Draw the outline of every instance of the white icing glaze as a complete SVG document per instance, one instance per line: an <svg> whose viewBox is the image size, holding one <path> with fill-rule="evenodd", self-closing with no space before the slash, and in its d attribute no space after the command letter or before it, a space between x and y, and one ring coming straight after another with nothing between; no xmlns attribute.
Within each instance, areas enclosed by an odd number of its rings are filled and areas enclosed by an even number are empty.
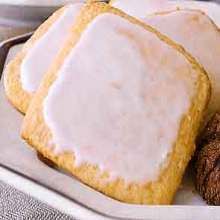
<svg viewBox="0 0 220 220"><path fill-rule="evenodd" d="M176 8L183 9L195 9L204 11L220 28L220 6L217 4L212 2L190 1L179 1L157 0L142 0L137 2L137 0L116 0L111 4L115 7L119 8L124 11L131 15L135 16L139 18L145 18L147 15L152 14L156 12L163 11L168 11L178 9Z"/></svg>
<svg viewBox="0 0 220 220"><path fill-rule="evenodd" d="M43 113L45 121L51 132L55 146L55 152L59 153L67 151L74 152L77 166L86 163L98 165L101 170L109 171L111 177L122 177L128 182L140 182L154 180L158 177L161 167L164 163L176 140L181 119L190 106L190 101L194 93L194 84L197 76L183 55L158 39L155 35L138 26L133 24L118 16L106 13L95 18L87 27L76 46L71 51L59 72L58 77L49 90L48 94L43 103Z"/></svg>
<svg viewBox="0 0 220 220"><path fill-rule="evenodd" d="M67 8L61 16L49 29L34 45L27 54L23 60L21 66L21 80L22 88L26 91L31 93L36 91L40 83L42 78L47 71L51 63L58 53L64 44L71 26L74 24L74 20L83 4L78 3L74 4L68 6Z"/></svg>
<svg viewBox="0 0 220 220"><path fill-rule="evenodd" d="M144 17L148 14L154 13L155 11L156 10L163 5L164 5L164 3L168 1L164 0L143 0L139 1L135 0L113 0L111 3L111 5L122 10L127 13L131 15L139 18L143 18Z"/></svg>
<svg viewBox="0 0 220 220"><path fill-rule="evenodd" d="M154 27L175 41L180 44L198 60L200 64L204 67L209 74L210 79L212 84L212 97L211 102L209 106L209 111L210 115L220 109L220 70L219 66L220 54L220 32L217 28L210 20L207 16L198 11L185 10L181 10L162 15L154 15L146 17L144 20L146 23Z"/></svg>

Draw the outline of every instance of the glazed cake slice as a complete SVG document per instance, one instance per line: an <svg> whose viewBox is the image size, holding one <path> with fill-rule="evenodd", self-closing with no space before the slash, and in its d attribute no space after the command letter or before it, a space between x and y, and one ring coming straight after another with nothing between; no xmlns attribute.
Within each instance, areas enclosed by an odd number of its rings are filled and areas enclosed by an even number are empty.
<svg viewBox="0 0 220 220"><path fill-rule="evenodd" d="M71 34L70 38L46 75L27 112L22 127L22 137L32 146L44 156L79 179L84 183L105 194L115 199L129 203L144 204L167 204L171 203L186 167L194 151L194 144L204 111L208 103L210 92L210 86L208 78L205 72L192 57L179 46L152 28L139 21L104 3L96 3L87 5L82 9Z"/></svg>
<svg viewBox="0 0 220 220"><path fill-rule="evenodd" d="M40 83L44 75L48 70L54 58L55 58L65 42L67 40L70 29L74 24L74 21L78 14L83 4L81 3L76 3L71 5L66 6L60 9L56 12L45 22L41 25L30 39L24 46L20 53L11 61L7 67L4 81L6 94L11 103L20 111L24 114L26 112L30 102Z"/></svg>
<svg viewBox="0 0 220 220"><path fill-rule="evenodd" d="M207 14L216 24L218 26L220 26L220 5L214 2L205 2L193 0L139 0L141 1L133 0L111 0L110 3L113 6L120 9L129 14L133 16L137 17L141 19L146 17L147 15L156 13L160 12L169 11L180 9L200 10Z"/></svg>
<svg viewBox="0 0 220 220"><path fill-rule="evenodd" d="M177 43L181 45L203 66L207 72L211 82L212 87L212 91L211 100L208 109L208 118L220 109L220 70L219 66L220 50L220 31L218 27L214 24L210 18L201 11L193 10L178 10L168 12L158 13L150 16L146 16L143 21L155 28L173 40Z"/></svg>
<svg viewBox="0 0 220 220"><path fill-rule="evenodd" d="M220 30L212 20L202 11L185 9L168 11L162 12L158 12L154 14L148 15L141 19L143 21L150 25L173 40L177 43L181 45L204 67L208 74L211 81L212 87L212 95L210 104L208 110L209 116L213 115L217 111L220 109L220 70L219 66L220 48ZM214 11L214 7L210 7L209 4L203 3L199 3L197 8L204 9L213 17L217 19L215 19L216 22L218 17L220 20L220 7L217 5ZM127 11L129 7L132 6L128 4L136 4L131 0L127 1L127 6L123 0L119 0L114 3L118 2L119 6ZM175 2L180 8L187 7L191 6L191 8L196 7L198 2L194 4ZM163 1L166 9L170 8L174 8L174 2L170 3L169 1ZM151 1L147 0L142 2L143 5L147 3L151 5ZM219 14L217 18L216 14L217 10ZM159 4L156 0L154 4ZM161 10L162 7L157 9ZM155 5L154 11L156 7Z"/></svg>

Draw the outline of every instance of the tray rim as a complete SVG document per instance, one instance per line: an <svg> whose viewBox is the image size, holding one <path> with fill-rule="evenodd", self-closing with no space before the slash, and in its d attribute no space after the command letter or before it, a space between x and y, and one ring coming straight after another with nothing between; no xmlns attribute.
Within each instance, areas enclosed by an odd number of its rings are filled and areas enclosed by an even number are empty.
<svg viewBox="0 0 220 220"><path fill-rule="evenodd" d="M76 200L71 197L69 197L63 193L36 180L8 166L1 163L1 160L0 162L0 168L2 168L13 174L31 182L32 183L37 185L56 194L61 197L68 200L77 205L91 212L96 215L97 215L97 218L113 219L120 220L131 220L135 218L126 218L114 216L114 213L111 215L106 214L92 208ZM200 213L201 214L200 219L207 219L208 214L209 215L215 219L215 217L210 213L214 210L216 211L217 215L216 217L220 216L220 206L203 206L197 205L199 206L183 205L168 205L164 206L147 206L145 207L159 209L161 208L161 210L166 209L171 212L171 209L175 210L175 212L180 212L182 209L182 212L187 212L185 211L191 212L192 218L195 217L200 217L196 214ZM0 43L0 81L2 80L4 65L9 51L11 47L15 46L15 45L24 43L32 36L33 32L30 32L25 34L14 37ZM184 218L177 218L180 219L186 219ZM156 216L155 214L155 219L159 218L156 218L157 214ZM139 218L137 219L141 219L143 218Z"/></svg>

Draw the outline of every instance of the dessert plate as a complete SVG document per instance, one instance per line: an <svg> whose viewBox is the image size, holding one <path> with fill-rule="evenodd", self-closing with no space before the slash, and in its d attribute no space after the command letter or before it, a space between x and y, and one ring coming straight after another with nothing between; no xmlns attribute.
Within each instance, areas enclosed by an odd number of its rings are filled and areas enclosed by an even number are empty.
<svg viewBox="0 0 220 220"><path fill-rule="evenodd" d="M73 177L57 169L38 159L36 152L20 139L20 129L23 117L23 116L12 107L6 98L3 86L4 68L5 64L14 57L17 52L21 49L22 45L31 35L31 33L11 39L5 42L0 45L0 131L0 180L1 178L1 168L3 168L9 172L20 176L20 178L29 180L31 184L36 184L60 196L69 200L73 205L75 204L93 213L97 218L102 217L106 219L161 219L169 216L169 219L191 219L196 217L202 219L218 219L220 213L220 209L216 207L207 206L200 196L196 193L193 182L193 170L192 166L189 166L180 188L177 194L173 205L169 206L157 206L135 205L126 204L112 199L102 194L83 184Z"/></svg>

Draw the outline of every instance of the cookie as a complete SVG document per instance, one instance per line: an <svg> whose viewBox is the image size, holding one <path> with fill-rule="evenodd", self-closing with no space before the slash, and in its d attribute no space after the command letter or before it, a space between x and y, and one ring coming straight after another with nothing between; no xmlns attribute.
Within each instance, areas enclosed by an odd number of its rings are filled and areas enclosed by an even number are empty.
<svg viewBox="0 0 220 220"><path fill-rule="evenodd" d="M184 49L151 27L129 16L105 3L93 3L85 6L80 13L68 41L44 78L37 93L36 93L25 117L22 128L22 137L39 152L58 166L70 173L86 184L110 197L127 203L144 204L170 204L183 176L186 167L194 151L195 141L202 118L210 97L210 84L206 72Z"/></svg>

